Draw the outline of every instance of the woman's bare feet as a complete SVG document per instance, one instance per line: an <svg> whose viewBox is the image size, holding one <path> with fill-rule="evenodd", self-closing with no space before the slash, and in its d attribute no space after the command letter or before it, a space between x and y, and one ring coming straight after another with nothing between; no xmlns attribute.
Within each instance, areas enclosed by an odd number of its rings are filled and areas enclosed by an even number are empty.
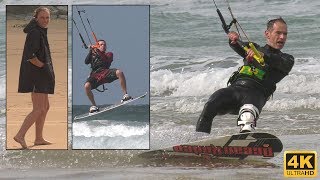
<svg viewBox="0 0 320 180"><path fill-rule="evenodd" d="M34 143L34 145L48 145L52 144L52 143L43 139L38 139L40 140L35 140Z"/></svg>
<svg viewBox="0 0 320 180"><path fill-rule="evenodd" d="M26 143L23 137L21 137L15 136L13 139L22 146L23 149L27 149L28 148Z"/></svg>

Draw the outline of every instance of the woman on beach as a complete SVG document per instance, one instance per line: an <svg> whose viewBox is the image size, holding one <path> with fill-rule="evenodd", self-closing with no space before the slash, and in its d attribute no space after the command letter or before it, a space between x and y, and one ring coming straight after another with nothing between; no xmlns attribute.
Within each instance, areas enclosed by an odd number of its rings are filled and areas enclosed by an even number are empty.
<svg viewBox="0 0 320 180"><path fill-rule="evenodd" d="M20 144L23 149L28 148L25 139L25 135L29 128L35 123L36 132L34 145L45 145L52 144L43 138L43 129L46 116L49 109L49 103L48 94L54 94L55 78L47 35L47 30L50 19L50 9L43 7L39 7L34 12L34 16L28 25L24 28L24 32L27 33L20 69L18 93L27 93L31 92L31 97L33 106L33 110L26 117L20 129L14 138L14 140Z"/></svg>

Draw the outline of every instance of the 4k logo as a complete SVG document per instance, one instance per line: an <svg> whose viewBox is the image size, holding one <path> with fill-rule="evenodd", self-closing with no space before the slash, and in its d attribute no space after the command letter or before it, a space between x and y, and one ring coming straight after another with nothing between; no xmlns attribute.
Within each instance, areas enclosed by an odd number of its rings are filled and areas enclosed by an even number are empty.
<svg viewBox="0 0 320 180"><path fill-rule="evenodd" d="M317 155L316 151L285 151L284 154L284 176L287 177L316 177L317 175Z"/></svg>

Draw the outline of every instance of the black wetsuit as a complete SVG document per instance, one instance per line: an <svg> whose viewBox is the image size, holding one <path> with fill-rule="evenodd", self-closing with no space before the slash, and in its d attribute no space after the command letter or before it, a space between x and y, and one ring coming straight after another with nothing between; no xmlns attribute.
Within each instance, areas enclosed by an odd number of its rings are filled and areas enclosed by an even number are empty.
<svg viewBox="0 0 320 180"><path fill-rule="evenodd" d="M262 68L265 73L262 80L257 77L239 73L239 71L235 72L230 79L230 83L231 85L226 88L221 89L213 93L204 107L196 126L196 131L210 133L213 119L217 115L222 115L227 113L238 114L240 108L245 104L252 104L257 107L260 112L268 99L276 89L276 84L284 78L292 69L294 62L294 57L288 54L282 52L267 45L260 47L255 43L256 48L260 51L264 53L265 66ZM244 58L247 57L246 56L246 52L237 44L230 44L231 48ZM245 59L244 59L244 66L259 66L256 61L250 63Z"/></svg>
<svg viewBox="0 0 320 180"><path fill-rule="evenodd" d="M42 28L38 25L34 18L24 29L24 32L27 33L20 69L19 82L18 92L21 93L33 92L38 93L53 94L55 86L55 76L53 68L50 50L48 42L47 33L47 28ZM40 68L32 64L29 60L35 57L37 57L40 61L44 63L44 66Z"/></svg>

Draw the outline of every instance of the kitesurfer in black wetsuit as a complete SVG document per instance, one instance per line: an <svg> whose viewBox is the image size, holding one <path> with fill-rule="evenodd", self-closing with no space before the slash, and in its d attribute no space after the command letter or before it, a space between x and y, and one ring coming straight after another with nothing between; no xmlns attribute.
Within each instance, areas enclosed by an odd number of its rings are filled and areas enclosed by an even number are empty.
<svg viewBox="0 0 320 180"><path fill-rule="evenodd" d="M287 38L287 26L285 21L281 17L276 19L270 20L267 24L267 29L265 32L267 43L264 47L260 47L256 44L254 44L261 55L264 59L264 65L253 59L254 53L250 48L246 54L245 50L237 43L239 36L236 32L231 32L228 34L230 47L240 55L243 57L244 65L230 77L229 81L230 85L213 93L205 105L196 125L196 131L201 132L210 133L213 119L217 115L222 115L227 113L238 114L238 126L240 126L240 132L252 132L256 126L256 122L262 109L266 102L276 89L276 84L282 80L291 70L294 64L294 57L280 51L283 48Z"/></svg>
<svg viewBox="0 0 320 180"><path fill-rule="evenodd" d="M93 46L90 46L90 50L85 60L85 64L91 64L91 68L92 70L85 84L85 90L88 97L92 104L89 111L90 113L94 112L99 111L99 109L96 105L96 103L94 99L94 96L91 90L96 88L101 85L106 83L110 83L118 79L120 80L120 84L124 95L121 101L126 101L130 99L132 99L132 97L128 95L126 85L126 80L124 74L121 70L117 69L110 69L111 64L113 60L113 53L111 52L106 52L106 50L107 46L105 41L104 40L100 40L98 41L98 45L97 47Z"/></svg>

